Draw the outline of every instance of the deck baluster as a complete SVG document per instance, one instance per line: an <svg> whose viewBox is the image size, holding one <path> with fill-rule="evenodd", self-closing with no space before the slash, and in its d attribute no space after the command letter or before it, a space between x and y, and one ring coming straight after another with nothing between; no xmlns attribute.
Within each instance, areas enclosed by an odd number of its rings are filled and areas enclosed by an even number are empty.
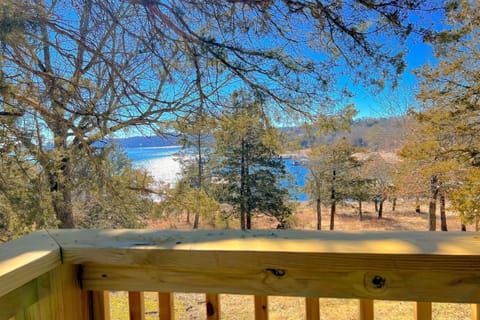
<svg viewBox="0 0 480 320"><path fill-rule="evenodd" d="M305 298L306 319L309 320L320 320L320 308L319 299L318 297L314 298L310 297Z"/></svg>
<svg viewBox="0 0 480 320"><path fill-rule="evenodd" d="M431 320L432 318L432 303L430 302L416 302L415 304L415 308L414 315L416 320Z"/></svg>
<svg viewBox="0 0 480 320"><path fill-rule="evenodd" d="M129 308L130 320L144 320L145 318L144 296L144 292L135 292L131 291L133 292L128 292Z"/></svg>
<svg viewBox="0 0 480 320"><path fill-rule="evenodd" d="M159 292L158 295L159 315L159 319L162 320L174 320L174 297L173 293L167 293Z"/></svg>
<svg viewBox="0 0 480 320"><path fill-rule="evenodd" d="M268 297L266 296L254 296L255 308L255 320L268 320Z"/></svg>
<svg viewBox="0 0 480 320"><path fill-rule="evenodd" d="M219 320L220 318L220 299L218 294L206 294L206 304L207 320Z"/></svg>

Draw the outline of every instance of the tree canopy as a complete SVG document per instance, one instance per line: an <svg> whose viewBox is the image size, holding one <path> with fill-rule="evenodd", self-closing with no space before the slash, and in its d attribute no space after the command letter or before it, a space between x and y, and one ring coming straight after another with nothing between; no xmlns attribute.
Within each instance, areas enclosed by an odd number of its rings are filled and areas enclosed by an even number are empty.
<svg viewBox="0 0 480 320"><path fill-rule="evenodd" d="M80 152L98 171L102 171L93 146L116 135L134 130L160 134L169 132L169 124L201 108L212 112L228 105L226 97L235 89L246 86L269 101L264 106L275 106L308 114L328 101L338 79L343 72L368 84L382 85L404 70L404 40L411 32L423 32L409 17L416 10L430 10L433 6L422 1L384 0L375 2L360 0L338 1L261 1L241 0L219 1L137 0L92 0L24 1L4 0L0 5L0 117L8 136L16 139L45 177L51 193L51 205L62 228L75 226L72 203L74 174L72 159ZM384 45L397 39L398 47Z"/></svg>
<svg viewBox="0 0 480 320"><path fill-rule="evenodd" d="M285 165L278 153L279 147L279 131L268 124L262 116L261 109L262 101L241 90L232 96L232 104L236 107L229 113L224 115L219 122L219 127L215 133L215 172L218 179L218 185L225 191L219 196L220 200L235 206L240 215L240 223L242 230L251 229L251 216L255 211L270 214L278 219L279 223L283 226L291 212L288 203L288 190L280 185L281 181L286 175Z"/></svg>

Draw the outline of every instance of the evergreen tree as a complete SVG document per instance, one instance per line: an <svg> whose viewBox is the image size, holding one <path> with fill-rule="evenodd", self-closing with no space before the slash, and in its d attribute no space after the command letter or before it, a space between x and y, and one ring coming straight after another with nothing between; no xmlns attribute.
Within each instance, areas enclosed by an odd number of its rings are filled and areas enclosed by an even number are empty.
<svg viewBox="0 0 480 320"><path fill-rule="evenodd" d="M318 116L312 124L306 124L305 129L306 135L304 139L306 146L311 146L311 151L309 156L308 177L305 188L309 196L316 204L317 226L317 230L321 230L322 226L322 215L321 211L322 207L322 203L331 203L331 211L335 211L336 205L336 201L332 201L332 195L335 199L335 189L327 181L331 180L327 177L334 172L332 165L328 159L328 154L334 146L318 145L318 139L325 135L342 131L348 131L357 112L353 104L349 104L337 112L329 115L323 114ZM334 145L343 147L348 144L344 139ZM331 228L333 227L334 219L334 213L331 212ZM337 178L332 175L332 179Z"/></svg>
<svg viewBox="0 0 480 320"><path fill-rule="evenodd" d="M284 178L286 173L284 164L277 152L279 146L277 130L269 125L267 121L262 116L262 102L258 97L254 97L241 90L232 96L232 103L231 110L220 118L218 129L215 133L216 149L216 174L218 178L218 183L224 191L219 200L236 206L239 211L241 230L251 229L251 217L254 211L270 214L277 218L281 226L285 225L286 218L292 213L288 205L288 191L280 185L280 180Z"/></svg>
<svg viewBox="0 0 480 320"><path fill-rule="evenodd" d="M205 195L210 194L212 176L208 164L210 160L211 153L213 152L212 147L213 131L216 125L215 119L207 114L200 108L197 113L190 115L192 119L186 119L182 122L176 123L176 129L180 132L181 136L180 142L187 153L186 157L181 158L180 161L182 168L182 180L190 185L190 187ZM198 202L196 211L195 209L193 228L198 230L199 224L200 212L204 211ZM187 219L188 224L190 216L188 210ZM203 197L198 197L199 201Z"/></svg>
<svg viewBox="0 0 480 320"><path fill-rule="evenodd" d="M336 210L337 204L347 199L352 198L352 187L358 182L357 177L354 173L357 168L361 165L361 162L354 157L354 154L357 150L343 138L331 145L318 146L312 149L309 156L309 163L308 165L310 178L307 182L307 186L310 196L314 196L319 207L322 203L330 205L330 230L334 230Z"/></svg>
<svg viewBox="0 0 480 320"><path fill-rule="evenodd" d="M468 179L480 164L480 123L478 115L480 108L480 64L478 58L480 54L480 9L477 1L448 1L446 7L446 14L445 29L432 34L427 40L431 42L435 50L436 57L439 61L435 67L427 65L417 72L422 79L421 88L418 98L424 103L424 109L414 114L422 126L419 133L419 142L415 141L408 146L404 153L415 159L423 159L424 171L430 173L430 230L435 230L434 221L436 203L439 195L443 206L445 194L449 193L454 203L460 203L463 199L458 197L465 197L465 201L469 201L463 185L470 183ZM461 217L465 217L465 210L462 209ZM446 230L446 226L442 225L442 230ZM463 192L455 192L459 188ZM445 211L442 207L441 213Z"/></svg>

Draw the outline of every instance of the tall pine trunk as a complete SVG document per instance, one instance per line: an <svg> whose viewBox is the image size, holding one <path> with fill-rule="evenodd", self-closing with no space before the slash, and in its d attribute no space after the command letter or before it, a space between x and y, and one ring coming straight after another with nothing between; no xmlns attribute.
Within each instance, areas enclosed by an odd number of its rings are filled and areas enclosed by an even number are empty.
<svg viewBox="0 0 480 320"><path fill-rule="evenodd" d="M441 231L448 231L447 224L446 214L445 201L445 196L444 192L441 192L440 195L440 208L441 226Z"/></svg>
<svg viewBox="0 0 480 320"><path fill-rule="evenodd" d="M363 219L363 214L362 205L362 201L360 200L358 201L359 207L359 218L361 222Z"/></svg>
<svg viewBox="0 0 480 320"><path fill-rule="evenodd" d="M322 217L321 216L321 199L319 198L317 198L316 203L317 222L317 230L321 230Z"/></svg>
<svg viewBox="0 0 480 320"><path fill-rule="evenodd" d="M383 199L379 201L378 216L379 219L382 219L383 217L383 207L384 201Z"/></svg>
<svg viewBox="0 0 480 320"><path fill-rule="evenodd" d="M429 206L429 231L436 231L436 205L439 188L438 185L438 176L435 175L431 177L431 194Z"/></svg>
<svg viewBox="0 0 480 320"><path fill-rule="evenodd" d="M197 170L198 168L197 177L197 189L198 191L202 190L203 182L203 165L202 161L201 142L201 131L199 131L197 135L197 145L198 157ZM200 215L198 211L195 213L194 220L193 229L198 229L199 227L199 221Z"/></svg>
<svg viewBox="0 0 480 320"><path fill-rule="evenodd" d="M193 229L198 229L199 225L199 218L200 216L198 212L196 214L195 212L194 220Z"/></svg>
<svg viewBox="0 0 480 320"><path fill-rule="evenodd" d="M336 195L335 188L336 172L337 171L333 170L332 179L331 199L331 203L330 222L330 230L334 230L334 226L336 210Z"/></svg>
<svg viewBox="0 0 480 320"><path fill-rule="evenodd" d="M240 204L240 222L241 230L246 230L246 214L247 210L246 199L246 173L245 166L246 162L245 155L245 143L244 139L242 139L241 144L242 151L241 156L241 161L240 184L240 195L241 199Z"/></svg>
<svg viewBox="0 0 480 320"><path fill-rule="evenodd" d="M251 216L252 210L250 202L251 196L251 190L249 186L247 184L246 192L247 190L247 203L246 222L246 229L249 230L251 229ZM246 169L247 171L247 178L249 174L248 166L248 164Z"/></svg>

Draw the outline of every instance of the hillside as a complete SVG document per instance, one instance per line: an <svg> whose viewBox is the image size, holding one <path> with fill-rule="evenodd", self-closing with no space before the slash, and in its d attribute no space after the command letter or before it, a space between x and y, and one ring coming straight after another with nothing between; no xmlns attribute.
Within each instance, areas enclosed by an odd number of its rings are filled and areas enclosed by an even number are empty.
<svg viewBox="0 0 480 320"><path fill-rule="evenodd" d="M403 140L407 132L405 118L396 117L389 118L376 118L360 119L353 122L350 132L342 131L332 134L325 135L321 137L316 137L315 142L322 144L330 144L339 139L344 137L355 146L365 148L371 151L382 151L391 152L396 150L403 144ZM172 135L170 136L137 136L125 138L119 138L115 139L115 143L124 148L157 147L179 145L179 138ZM305 130L299 127L284 127L279 129L288 135L290 141L294 140L299 141L301 146L307 146L305 135ZM293 149L299 149L297 144Z"/></svg>
<svg viewBox="0 0 480 320"><path fill-rule="evenodd" d="M398 150L402 145L408 129L407 119L403 117L391 117L389 118L367 118L355 120L352 124L350 131L340 131L335 133L329 134L314 138L314 144L331 144L337 140L345 137L354 146L368 149L370 151L379 151L392 152ZM281 128L284 133L288 135L289 140L297 140L301 147L305 148L309 146L308 140L305 134L305 130L299 127ZM298 145L291 148L298 148Z"/></svg>

